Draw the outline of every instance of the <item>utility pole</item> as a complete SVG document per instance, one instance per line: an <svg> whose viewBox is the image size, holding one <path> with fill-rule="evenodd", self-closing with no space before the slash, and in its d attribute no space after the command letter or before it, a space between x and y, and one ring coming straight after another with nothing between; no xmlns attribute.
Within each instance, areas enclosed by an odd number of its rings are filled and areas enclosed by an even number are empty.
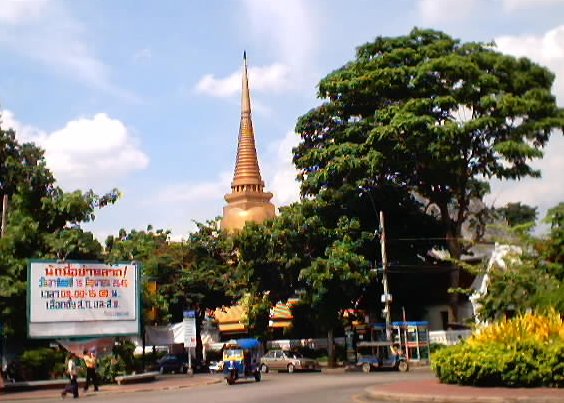
<svg viewBox="0 0 564 403"><path fill-rule="evenodd" d="M382 302L384 303L384 307L386 330L386 334L387 340L391 341L392 337L391 318L391 306L392 297L389 292L389 288L387 274L387 266L386 243L386 236L384 218L384 214L381 210L379 214L380 224L380 239L382 260L383 280L383 289L384 293L382 296Z"/></svg>
<svg viewBox="0 0 564 403"><path fill-rule="evenodd" d="M5 236L7 225L7 220L8 200L8 195L4 193L2 200L2 211L0 223L0 238L2 238Z"/></svg>

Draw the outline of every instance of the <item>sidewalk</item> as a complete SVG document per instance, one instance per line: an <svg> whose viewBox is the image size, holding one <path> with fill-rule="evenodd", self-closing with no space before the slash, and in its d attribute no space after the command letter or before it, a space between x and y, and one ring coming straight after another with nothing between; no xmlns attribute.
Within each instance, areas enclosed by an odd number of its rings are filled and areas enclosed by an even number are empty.
<svg viewBox="0 0 564 403"><path fill-rule="evenodd" d="M361 396L361 401L386 400L397 402L445 402L468 403L472 402L489 403L522 402L533 403L551 403L564 402L564 389L548 388L513 388L491 387L478 387L440 384L437 379L425 379L423 380L403 381L367 388L365 395Z"/></svg>
<svg viewBox="0 0 564 403"><path fill-rule="evenodd" d="M99 392L94 392L91 387L89 391L85 392L80 387L79 391L80 397L118 393L126 393L162 390L181 389L217 383L221 382L222 378L218 376L209 374L197 374L192 377L178 374L180 375L159 376L155 381L145 383L141 383L120 385L113 384L109 385L101 385ZM0 394L0 400L3 402L14 401L37 400L59 398L62 388L58 389L45 389L28 391L5 393ZM72 399L72 395L67 395L67 399Z"/></svg>

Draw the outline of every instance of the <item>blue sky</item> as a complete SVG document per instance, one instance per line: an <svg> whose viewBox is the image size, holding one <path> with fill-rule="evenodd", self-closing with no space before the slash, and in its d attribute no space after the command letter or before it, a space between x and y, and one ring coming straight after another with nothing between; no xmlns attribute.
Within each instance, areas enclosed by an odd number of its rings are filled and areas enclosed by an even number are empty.
<svg viewBox="0 0 564 403"><path fill-rule="evenodd" d="M298 187L291 162L291 149L298 141L293 131L297 118L319 103L315 96L318 79L352 59L356 47L380 35L389 36L407 34L414 26L439 29L463 40L495 41L503 52L529 57L553 70L557 76L554 91L560 105L564 105L564 0L395 0L276 0L154 1L130 0L110 1L1 0L0 15L0 101L3 128L13 127L21 141L34 141L46 149L47 161L64 190L92 188L99 193L118 187L124 196L116 205L99 211L95 222L85 226L102 239L123 229L145 229L148 224L171 231L177 240L195 228L191 220L202 221L220 215L233 173L240 112L240 79L243 50L247 50L254 126L262 174L277 206L288 204L298 198ZM487 202L502 205L509 201L521 201L545 209L564 199L563 135L554 135L544 160L536 165L543 170L543 179L496 184Z"/></svg>

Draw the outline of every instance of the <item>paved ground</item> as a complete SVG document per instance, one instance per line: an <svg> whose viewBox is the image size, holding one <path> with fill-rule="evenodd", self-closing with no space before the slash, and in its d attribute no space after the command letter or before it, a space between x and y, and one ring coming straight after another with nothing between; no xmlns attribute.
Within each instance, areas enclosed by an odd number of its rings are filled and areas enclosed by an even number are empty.
<svg viewBox="0 0 564 403"><path fill-rule="evenodd" d="M361 402L378 401L413 402L493 402L497 403L506 402L551 403L564 402L564 390L548 388L479 388L440 384L428 369L421 368L409 373L404 376L386 376L386 380L382 379L383 382L359 391L354 400ZM81 397L90 397L95 396L99 398L108 397L118 394L141 392L170 391L222 382L221 377L204 374L198 374L193 377L177 375L159 377L156 381L148 383L123 385L105 385L100 388L100 392L81 392ZM45 400L51 400L59 396L60 389L30 391L0 394L0 401ZM352 374L343 372L341 376L375 376L381 379L378 374ZM338 371L332 371L327 376L338 376Z"/></svg>
<svg viewBox="0 0 564 403"><path fill-rule="evenodd" d="M179 375L163 376L159 377L153 382L119 385L101 385L98 392L94 392L92 388L85 393L80 387L79 392L80 397L97 395L102 396L109 394L122 393L130 393L139 392L160 390L181 389L221 382L221 378L212 376L205 374L198 374L192 377ZM0 394L0 401L6 401L37 400L51 399L55 396L60 396L62 389L49 389L15 392ZM67 393L67 399L72 399L72 395Z"/></svg>

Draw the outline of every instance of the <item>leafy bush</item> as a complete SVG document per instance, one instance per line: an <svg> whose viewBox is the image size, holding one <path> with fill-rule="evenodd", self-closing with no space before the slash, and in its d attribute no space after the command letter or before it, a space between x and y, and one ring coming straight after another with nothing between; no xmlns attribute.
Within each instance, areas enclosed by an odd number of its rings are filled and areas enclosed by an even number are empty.
<svg viewBox="0 0 564 403"><path fill-rule="evenodd" d="M558 313L551 311L544 315L526 314L509 321L501 321L480 329L466 342L437 351L433 356L432 367L442 383L482 386L545 386L560 387L564 386L564 325Z"/></svg>
<svg viewBox="0 0 564 403"><path fill-rule="evenodd" d="M111 355L102 358L99 362L98 369L98 373L102 383L111 383L115 382L115 376L126 375L126 366L124 361L119 357Z"/></svg>
<svg viewBox="0 0 564 403"><path fill-rule="evenodd" d="M62 376L64 368L65 353L48 348L38 348L40 349L28 350L23 353L20 360L21 362L21 370L25 380L40 380L53 378Z"/></svg>

